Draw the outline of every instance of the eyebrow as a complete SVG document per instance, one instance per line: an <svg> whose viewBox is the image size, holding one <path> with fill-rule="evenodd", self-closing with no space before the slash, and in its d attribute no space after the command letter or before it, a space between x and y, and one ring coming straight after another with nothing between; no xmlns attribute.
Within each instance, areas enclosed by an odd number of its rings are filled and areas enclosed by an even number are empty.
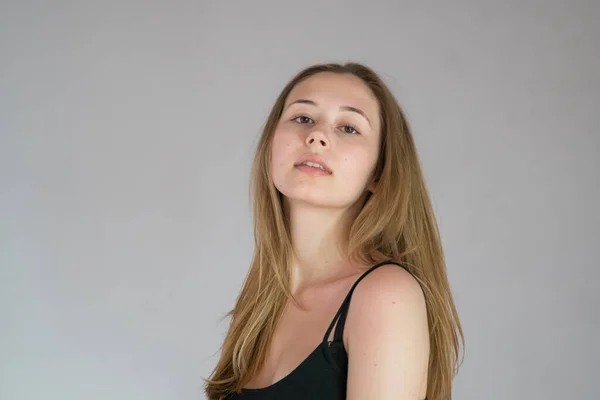
<svg viewBox="0 0 600 400"><path fill-rule="evenodd" d="M371 123L365 112L358 108L351 106L343 105L345 106L340 106L340 110L345 111L349 111L357 113L366 119L369 124L370 127L372 127ZM298 103L307 104L315 106L319 105L315 102L311 100L305 99L299 99L290 103L286 108L286 109L293 105L294 104Z"/></svg>

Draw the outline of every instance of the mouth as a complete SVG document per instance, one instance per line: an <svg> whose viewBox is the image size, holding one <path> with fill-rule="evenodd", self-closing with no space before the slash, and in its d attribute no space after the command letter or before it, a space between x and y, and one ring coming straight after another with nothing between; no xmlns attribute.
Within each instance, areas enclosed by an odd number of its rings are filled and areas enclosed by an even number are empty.
<svg viewBox="0 0 600 400"><path fill-rule="evenodd" d="M309 153L301 157L294 166L295 168L300 169L307 172L321 172L325 175L332 175L332 170L328 166L324 159L319 155L315 153Z"/></svg>
<svg viewBox="0 0 600 400"><path fill-rule="evenodd" d="M315 163L308 163L304 162L306 163L302 163L295 165L295 168L300 171L304 173L308 174L312 176L327 176L333 174L328 170L323 167L324 166L315 165Z"/></svg>

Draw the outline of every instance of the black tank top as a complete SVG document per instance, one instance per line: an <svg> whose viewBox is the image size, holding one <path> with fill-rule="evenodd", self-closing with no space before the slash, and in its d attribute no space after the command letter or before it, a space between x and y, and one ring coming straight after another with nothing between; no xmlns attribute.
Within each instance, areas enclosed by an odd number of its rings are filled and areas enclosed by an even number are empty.
<svg viewBox="0 0 600 400"><path fill-rule="evenodd" d="M263 388L243 388L241 393L232 393L225 400L304 400L308 399L315 400L346 400L346 389L348 360L343 341L343 331L352 293L359 282L372 271L385 264L394 264L405 268L396 262L386 261L372 267L361 275L353 285L343 302L326 332L321 343L288 375L271 385ZM333 340L328 341L332 329L338 319Z"/></svg>

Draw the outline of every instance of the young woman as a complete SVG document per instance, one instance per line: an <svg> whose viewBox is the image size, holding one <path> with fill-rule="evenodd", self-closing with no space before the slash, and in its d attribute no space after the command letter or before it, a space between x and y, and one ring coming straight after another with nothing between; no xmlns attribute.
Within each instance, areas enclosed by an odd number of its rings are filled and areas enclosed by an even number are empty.
<svg viewBox="0 0 600 400"><path fill-rule="evenodd" d="M451 399L451 384L459 366L459 351L464 338L447 277L440 236L411 133L401 108L388 88L373 70L359 63L314 65L298 73L281 92L268 118L257 148L252 174L253 215L255 223L255 255L234 308L227 314L232 317L219 360L204 389L209 399L248 400L288 399L417 400Z"/></svg>

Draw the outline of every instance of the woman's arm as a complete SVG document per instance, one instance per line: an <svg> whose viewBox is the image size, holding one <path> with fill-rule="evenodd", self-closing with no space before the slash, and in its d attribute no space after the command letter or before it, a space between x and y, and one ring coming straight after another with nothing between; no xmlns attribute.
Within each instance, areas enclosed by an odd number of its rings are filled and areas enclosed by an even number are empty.
<svg viewBox="0 0 600 400"><path fill-rule="evenodd" d="M429 351L429 337L425 299L420 285L412 275L395 264L383 266L369 274L356 288L352 298L344 331L347 338L349 362L347 400L377 399L382 400L413 400L422 399L421 391L428 363Z"/></svg>

